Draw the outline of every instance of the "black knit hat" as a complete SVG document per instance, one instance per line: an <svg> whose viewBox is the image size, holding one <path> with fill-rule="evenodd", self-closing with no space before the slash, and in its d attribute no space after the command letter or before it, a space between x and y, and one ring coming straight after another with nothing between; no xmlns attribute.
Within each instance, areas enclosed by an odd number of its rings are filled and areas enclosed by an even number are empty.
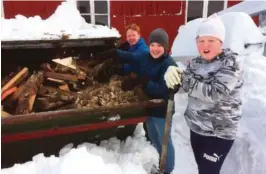
<svg viewBox="0 0 266 174"><path fill-rule="evenodd" d="M169 44L168 45L169 37L167 33L164 29L160 28L156 28L158 29L153 30L150 34L148 39L149 43L150 44L154 42L156 42L160 44L166 49L168 48Z"/></svg>

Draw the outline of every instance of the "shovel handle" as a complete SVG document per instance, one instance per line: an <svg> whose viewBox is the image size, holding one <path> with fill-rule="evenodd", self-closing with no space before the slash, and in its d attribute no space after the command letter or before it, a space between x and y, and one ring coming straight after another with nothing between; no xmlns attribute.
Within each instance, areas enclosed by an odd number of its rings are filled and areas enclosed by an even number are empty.
<svg viewBox="0 0 266 174"><path fill-rule="evenodd" d="M169 89L169 100L174 100L174 96L176 92L177 93L179 91L180 87L180 85L175 85L174 89Z"/></svg>
<svg viewBox="0 0 266 174"><path fill-rule="evenodd" d="M174 104L174 96L176 92L178 92L180 85L176 85L174 88L169 90L169 97L167 107L166 120L165 122L164 135L162 143L162 149L160 163L160 172L163 173L164 171L165 164L167 152L168 141L170 134L171 120L173 112Z"/></svg>

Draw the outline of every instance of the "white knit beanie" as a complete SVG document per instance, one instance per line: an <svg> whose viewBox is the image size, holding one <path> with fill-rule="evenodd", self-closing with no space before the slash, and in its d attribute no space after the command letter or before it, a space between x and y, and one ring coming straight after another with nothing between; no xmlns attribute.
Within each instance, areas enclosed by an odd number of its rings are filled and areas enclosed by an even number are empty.
<svg viewBox="0 0 266 174"><path fill-rule="evenodd" d="M224 42L225 36L225 29L224 25L219 16L216 13L210 16L200 24L199 28L197 32L197 37L206 36L212 36L217 38L221 41Z"/></svg>

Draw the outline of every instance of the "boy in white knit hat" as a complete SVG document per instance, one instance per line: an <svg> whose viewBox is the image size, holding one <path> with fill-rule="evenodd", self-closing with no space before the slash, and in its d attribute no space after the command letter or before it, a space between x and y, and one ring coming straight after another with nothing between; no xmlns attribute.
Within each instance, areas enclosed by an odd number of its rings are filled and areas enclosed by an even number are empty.
<svg viewBox="0 0 266 174"><path fill-rule="evenodd" d="M219 174L223 163L234 141L238 127L238 123L241 117L242 113L241 89L243 84L243 76L242 67L237 54L228 49L221 49L225 38L225 28L220 18L215 14L202 22L198 30L196 40L198 49L200 56L192 60L185 71L180 70L178 67L170 66L167 70L164 77L168 88L175 88L176 85L181 85L184 91L188 93L188 105L184 115L187 123L190 129L190 136L191 144L198 167L199 174Z"/></svg>

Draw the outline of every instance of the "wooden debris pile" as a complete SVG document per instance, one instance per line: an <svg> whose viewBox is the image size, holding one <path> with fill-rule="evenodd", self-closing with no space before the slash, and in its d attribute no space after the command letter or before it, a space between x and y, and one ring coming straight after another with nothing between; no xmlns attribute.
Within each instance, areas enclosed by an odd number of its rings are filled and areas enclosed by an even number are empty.
<svg viewBox="0 0 266 174"><path fill-rule="evenodd" d="M1 90L1 102L2 100L1 115L4 116L27 114L34 112L67 109L76 109L84 107L93 107L117 105L125 103L129 103L147 100L149 99L140 88L136 87L131 91L122 91L121 86L122 82L125 77L119 76L115 74L110 75L101 74L101 70L107 68L113 63L111 59L100 61L91 59L85 60L80 60L72 58L67 58L63 59L55 59L49 63L43 63L38 70L29 70L27 67L21 68L16 72L12 72L1 80L2 89Z"/></svg>

